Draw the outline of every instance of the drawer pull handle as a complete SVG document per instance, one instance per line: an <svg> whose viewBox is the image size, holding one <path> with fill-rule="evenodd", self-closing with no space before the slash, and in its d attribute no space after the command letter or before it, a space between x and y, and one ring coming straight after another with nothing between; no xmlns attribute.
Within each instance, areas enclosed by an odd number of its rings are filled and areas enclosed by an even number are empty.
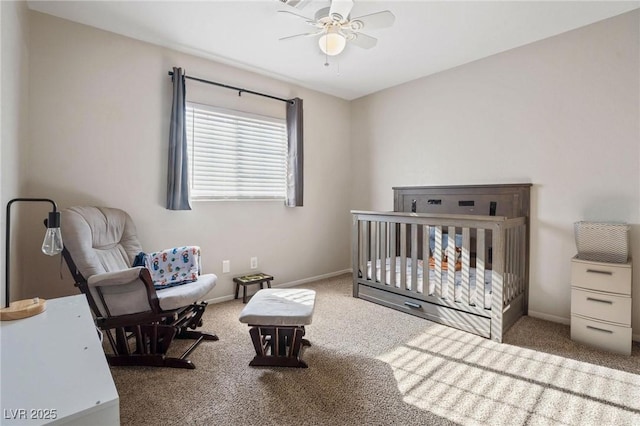
<svg viewBox="0 0 640 426"><path fill-rule="evenodd" d="M594 273L606 275L613 275L613 272L609 271L604 271L591 269L587 269L586 272L590 273Z"/></svg>
<svg viewBox="0 0 640 426"><path fill-rule="evenodd" d="M598 299L590 297L586 297L588 298L585 300L591 301L603 303L608 304L613 304L613 301L607 300Z"/></svg>
<svg viewBox="0 0 640 426"><path fill-rule="evenodd" d="M587 325L586 327L593 330L602 332L610 334L613 334L613 331L600 328Z"/></svg>
<svg viewBox="0 0 640 426"><path fill-rule="evenodd" d="M405 300L404 304L412 308L420 309L422 306L420 304L412 302L406 301Z"/></svg>

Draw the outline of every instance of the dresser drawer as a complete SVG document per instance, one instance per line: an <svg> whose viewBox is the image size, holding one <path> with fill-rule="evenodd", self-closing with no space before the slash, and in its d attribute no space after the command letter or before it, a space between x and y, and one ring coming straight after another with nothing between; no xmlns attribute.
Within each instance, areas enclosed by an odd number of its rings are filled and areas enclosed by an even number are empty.
<svg viewBox="0 0 640 426"><path fill-rule="evenodd" d="M631 297L627 296L622 296L608 293L596 292L574 288L572 288L571 297L571 313L593 318L593 319L616 323L626 326L631 326Z"/></svg>
<svg viewBox="0 0 640 426"><path fill-rule="evenodd" d="M631 355L632 335L632 331L631 327L626 327L598 321L591 320L575 315L571 315L571 339L580 342L609 351L627 355Z"/></svg>
<svg viewBox="0 0 640 426"><path fill-rule="evenodd" d="M631 270L630 263L624 264L616 264L586 261L573 258L571 264L571 286L594 290L630 295L631 293Z"/></svg>

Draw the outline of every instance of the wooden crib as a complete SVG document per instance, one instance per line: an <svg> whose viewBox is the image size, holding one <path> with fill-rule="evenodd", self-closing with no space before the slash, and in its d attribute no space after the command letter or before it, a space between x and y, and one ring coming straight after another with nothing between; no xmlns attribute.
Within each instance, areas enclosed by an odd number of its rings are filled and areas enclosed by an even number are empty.
<svg viewBox="0 0 640 426"><path fill-rule="evenodd" d="M527 313L529 239L528 222L530 184L492 185L394 188L396 212L353 211L352 243L353 279L353 296L486 337L501 343L505 331L520 317Z"/></svg>

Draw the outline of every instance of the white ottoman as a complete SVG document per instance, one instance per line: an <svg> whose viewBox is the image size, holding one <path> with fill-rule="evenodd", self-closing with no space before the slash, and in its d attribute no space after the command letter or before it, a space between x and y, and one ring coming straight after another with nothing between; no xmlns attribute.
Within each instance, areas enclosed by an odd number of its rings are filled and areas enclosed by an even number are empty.
<svg viewBox="0 0 640 426"><path fill-rule="evenodd" d="M250 333L256 354L249 366L277 366L307 368L307 364L300 359L300 351L302 346L311 346L310 342L302 338L305 333L305 325L311 325L315 300L315 291L306 289L262 289L256 293L242 311L239 318L240 322L248 324L251 328Z"/></svg>

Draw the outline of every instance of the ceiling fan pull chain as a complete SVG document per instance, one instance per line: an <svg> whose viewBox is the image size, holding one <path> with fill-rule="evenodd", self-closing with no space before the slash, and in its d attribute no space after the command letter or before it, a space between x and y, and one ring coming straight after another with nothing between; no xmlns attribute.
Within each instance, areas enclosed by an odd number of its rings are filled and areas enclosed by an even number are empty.
<svg viewBox="0 0 640 426"><path fill-rule="evenodd" d="M325 55L325 66L328 66L329 62L328 61L328 49L329 41L328 37L326 37L324 38L325 44L325 50L324 48Z"/></svg>

